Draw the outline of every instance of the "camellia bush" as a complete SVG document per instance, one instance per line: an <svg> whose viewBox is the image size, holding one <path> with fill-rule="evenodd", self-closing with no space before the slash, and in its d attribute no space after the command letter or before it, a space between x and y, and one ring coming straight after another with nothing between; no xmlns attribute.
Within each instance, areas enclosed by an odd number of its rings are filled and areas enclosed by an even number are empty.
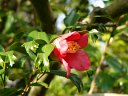
<svg viewBox="0 0 128 96"><path fill-rule="evenodd" d="M128 13L128 0L101 0L102 3L99 3L98 0L44 0L0 0L0 66L0 96L66 96L85 96L86 94L101 93L111 93L128 94ZM96 1L101 5L103 4L104 8L96 6Z"/></svg>

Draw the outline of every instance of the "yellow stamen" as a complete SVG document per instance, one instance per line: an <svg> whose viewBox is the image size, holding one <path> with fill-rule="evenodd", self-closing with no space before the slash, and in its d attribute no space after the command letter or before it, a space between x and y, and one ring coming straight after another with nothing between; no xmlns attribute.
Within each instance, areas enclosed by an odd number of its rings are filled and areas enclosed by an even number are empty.
<svg viewBox="0 0 128 96"><path fill-rule="evenodd" d="M69 41L68 44L68 48L67 52L70 53L74 53L80 49L80 45L76 42L72 41Z"/></svg>

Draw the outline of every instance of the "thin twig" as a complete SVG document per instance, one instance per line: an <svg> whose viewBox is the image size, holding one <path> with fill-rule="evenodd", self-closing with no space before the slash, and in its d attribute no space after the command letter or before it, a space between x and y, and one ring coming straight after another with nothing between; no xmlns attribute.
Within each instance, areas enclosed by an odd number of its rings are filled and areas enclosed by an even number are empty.
<svg viewBox="0 0 128 96"><path fill-rule="evenodd" d="M96 80L100 72L101 68L102 65L106 55L106 53L108 50L108 48L113 39L111 36L110 36L105 48L105 49L101 58L100 63L99 61L99 66L97 67L96 72L91 83L90 89L88 93L88 94L92 94L96 86Z"/></svg>

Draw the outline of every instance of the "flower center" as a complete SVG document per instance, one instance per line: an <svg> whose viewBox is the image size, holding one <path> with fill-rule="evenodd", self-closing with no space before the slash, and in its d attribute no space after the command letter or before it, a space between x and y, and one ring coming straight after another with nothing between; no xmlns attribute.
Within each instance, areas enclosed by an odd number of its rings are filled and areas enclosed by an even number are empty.
<svg viewBox="0 0 128 96"><path fill-rule="evenodd" d="M70 53L74 53L80 49L80 45L76 42L72 41L69 41L68 44L68 48L67 52Z"/></svg>

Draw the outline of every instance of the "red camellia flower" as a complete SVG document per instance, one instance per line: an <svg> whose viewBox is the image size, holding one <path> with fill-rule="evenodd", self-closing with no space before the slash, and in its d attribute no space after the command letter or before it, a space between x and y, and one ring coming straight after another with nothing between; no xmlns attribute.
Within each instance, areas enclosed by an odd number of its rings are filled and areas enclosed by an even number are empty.
<svg viewBox="0 0 128 96"><path fill-rule="evenodd" d="M67 74L66 74L68 78L70 76L70 72L72 68L77 69L75 70L83 71L89 69L90 65L90 61L88 55L81 49L84 48L88 43L88 36L85 34L77 32L71 32L73 33L69 33L65 34L58 38L53 41L53 43L55 46L54 52L55 56L59 59L64 66L65 70L66 70Z"/></svg>

